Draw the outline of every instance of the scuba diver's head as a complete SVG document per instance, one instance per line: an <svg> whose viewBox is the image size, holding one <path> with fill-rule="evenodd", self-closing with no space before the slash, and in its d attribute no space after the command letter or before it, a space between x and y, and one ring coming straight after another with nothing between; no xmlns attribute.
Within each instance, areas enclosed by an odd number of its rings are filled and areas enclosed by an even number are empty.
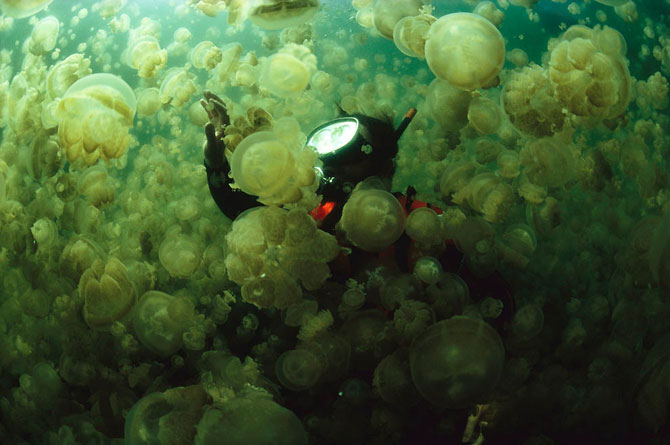
<svg viewBox="0 0 670 445"><path fill-rule="evenodd" d="M395 170L393 161L398 151L398 140L413 117L417 110L411 109L397 129L387 122L359 114L347 115L322 124L313 130L307 138L307 145L316 149L323 164L321 168L323 177L322 184L319 190L326 201L338 201L345 198L351 188L364 179L371 176L390 178Z"/></svg>

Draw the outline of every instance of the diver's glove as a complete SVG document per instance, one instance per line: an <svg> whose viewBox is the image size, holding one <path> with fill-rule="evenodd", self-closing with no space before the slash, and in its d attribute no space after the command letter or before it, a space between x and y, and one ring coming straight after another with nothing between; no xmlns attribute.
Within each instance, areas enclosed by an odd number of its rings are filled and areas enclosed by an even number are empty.
<svg viewBox="0 0 670 445"><path fill-rule="evenodd" d="M205 126L205 131L206 141L204 150L205 166L217 170L229 169L225 156L225 144L223 140L225 133L225 128L230 124L230 120L225 103L222 99L210 91L205 90L204 95L205 99L201 99L200 103L208 114L209 121Z"/></svg>
<svg viewBox="0 0 670 445"><path fill-rule="evenodd" d="M208 184L212 197L221 211L231 219L235 219L239 214L248 209L260 205L256 198L231 187L230 166L225 156L226 147L223 138L225 134L225 128L230 124L230 120L225 103L222 99L210 91L204 90L205 99L201 99L200 103L208 114L209 121L205 126L205 134L206 138L204 150L204 164L206 168Z"/></svg>

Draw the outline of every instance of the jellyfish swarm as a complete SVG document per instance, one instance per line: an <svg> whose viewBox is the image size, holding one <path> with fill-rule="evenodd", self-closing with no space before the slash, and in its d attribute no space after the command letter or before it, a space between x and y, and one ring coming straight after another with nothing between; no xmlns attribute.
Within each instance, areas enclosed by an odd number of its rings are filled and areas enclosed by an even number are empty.
<svg viewBox="0 0 670 445"><path fill-rule="evenodd" d="M56 111L59 141L69 161L73 163L81 159L87 165L94 165L100 158L107 160L121 157L126 151L131 139L128 131L132 126L136 105L135 95L128 85L119 77L109 74L93 74L76 81L67 91L59 103Z"/></svg>
<svg viewBox="0 0 670 445"><path fill-rule="evenodd" d="M431 25L425 47L425 55L427 63L432 72L439 78L447 81L452 85L465 90L471 90L493 86L505 60L505 44L502 35L493 24L481 16L470 13L454 13L443 16Z"/></svg>

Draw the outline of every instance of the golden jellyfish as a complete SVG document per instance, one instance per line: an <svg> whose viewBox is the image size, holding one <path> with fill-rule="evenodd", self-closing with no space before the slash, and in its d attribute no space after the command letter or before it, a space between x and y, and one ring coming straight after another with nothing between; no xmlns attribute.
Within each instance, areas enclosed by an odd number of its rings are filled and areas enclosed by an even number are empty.
<svg viewBox="0 0 670 445"><path fill-rule="evenodd" d="M396 241L402 234L405 229L405 214L398 200L389 192L381 189L367 188L364 183L360 183L354 190L345 204L342 211L342 216L339 224L351 243L363 250L373 252L382 251Z"/></svg>
<svg viewBox="0 0 670 445"><path fill-rule="evenodd" d="M527 53L523 50L519 48L514 48L508 52L506 57L508 61L515 65L517 67L522 67L528 64L529 60Z"/></svg>
<svg viewBox="0 0 670 445"><path fill-rule="evenodd" d="M294 44L288 44L277 53L271 56L266 60L261 73L260 80L260 84L271 93L280 97L288 97L296 95L304 91L309 84L311 77L316 70L316 58L306 46Z"/></svg>
<svg viewBox="0 0 670 445"><path fill-rule="evenodd" d="M434 79L429 86L426 97L426 106L432 118L446 130L453 131L457 131L464 127L468 122L467 117L470 101L472 100L472 93L465 91L439 79Z"/></svg>
<svg viewBox="0 0 670 445"><path fill-rule="evenodd" d="M396 46L402 53L411 57L424 58L425 54L425 45L429 30L431 26L437 19L429 14L422 14L417 16L410 16L400 19L396 24L393 31L393 39Z"/></svg>
<svg viewBox="0 0 670 445"><path fill-rule="evenodd" d="M235 181L235 185L247 194L258 196L258 201L268 205L282 205L306 200L311 203L315 197L314 192L316 177L314 166L317 156L316 152L304 146L296 137L301 134L298 123L294 118L284 118L277 121L273 131L260 131L252 134L240 142L233 153L231 161L231 174Z"/></svg>
<svg viewBox="0 0 670 445"><path fill-rule="evenodd" d="M419 393L427 400L436 406L454 409L467 407L488 400L502 374L505 355L503 343L497 332L488 324L481 320L460 316L455 316L450 319L439 321L418 336L410 348L410 367L412 379Z"/></svg>
<svg viewBox="0 0 670 445"><path fill-rule="evenodd" d="M421 0L376 0L372 6L373 22L374 27L381 36L389 39L393 39L394 29L399 20L405 17L419 15L424 2Z"/></svg>
<svg viewBox="0 0 670 445"><path fill-rule="evenodd" d="M485 97L475 97L470 103L467 115L470 125L481 134L486 135L495 134L500 127L502 120L502 114L500 109L496 103Z"/></svg>
<svg viewBox="0 0 670 445"><path fill-rule="evenodd" d="M200 264L202 253L202 247L198 241L182 234L175 230L171 230L171 235L162 242L159 248L159 259L162 266L168 271L171 276L181 278L188 278L194 273Z"/></svg>
<svg viewBox="0 0 670 445"><path fill-rule="evenodd" d="M161 356L166 357L178 351L183 345L183 335L195 316L194 305L188 297L179 297L150 289L141 296L133 313L132 324L139 341L149 350Z"/></svg>
<svg viewBox="0 0 670 445"><path fill-rule="evenodd" d="M112 257L106 263L97 258L80 278L78 288L81 296L84 300L83 313L85 322L90 328L103 330L107 329L116 321L120 320L129 314L135 302L136 295L134 285L128 280L127 269L123 263L116 258Z"/></svg>
<svg viewBox="0 0 670 445"><path fill-rule="evenodd" d="M226 7L226 1L222 0L201 0L196 2L192 1L190 2L194 8L200 11L206 15L210 17L216 17L219 12L225 11Z"/></svg>
<svg viewBox="0 0 670 445"><path fill-rule="evenodd" d="M38 55L42 55L46 54L54 49L56 45L60 27L60 24L57 18L53 16L48 16L36 23L31 34L29 45L29 51L33 54Z"/></svg>
<svg viewBox="0 0 670 445"><path fill-rule="evenodd" d="M571 113L579 117L602 119L614 118L623 114L631 98L632 82L626 61L623 55L626 50L625 40L621 34L609 27L591 29L584 26L577 25L567 29L561 39L552 49L549 64L549 78L552 83L554 94L559 103Z"/></svg>
<svg viewBox="0 0 670 445"><path fill-rule="evenodd" d="M78 80L91 74L90 64L91 60L78 53L69 56L63 60L58 62L49 69L46 81L46 90L48 99L54 99L63 96L69 87Z"/></svg>
<svg viewBox="0 0 670 445"><path fill-rule="evenodd" d="M46 8L54 0L0 0L0 8L2 9L2 13L7 16L17 18L24 18L35 14Z"/></svg>
<svg viewBox="0 0 670 445"><path fill-rule="evenodd" d="M94 165L100 158L107 160L121 157L125 152L131 140L128 130L132 127L136 106L136 98L131 88L120 78L111 74L101 73L87 76L77 81L67 90L56 111L59 141L69 161L74 162L80 159L87 165Z"/></svg>
<svg viewBox="0 0 670 445"><path fill-rule="evenodd" d="M137 95L137 112L139 116L148 117L156 113L162 107L162 103L159 89L152 87L141 90Z"/></svg>
<svg viewBox="0 0 670 445"><path fill-rule="evenodd" d="M255 0L250 7L249 18L256 25L262 28L270 30L280 29L291 26L297 25L306 22L316 15L320 6L320 0Z"/></svg>
<svg viewBox="0 0 670 445"><path fill-rule="evenodd" d="M440 18L431 26L425 48L425 54L427 63L432 72L438 77L461 89L472 90L479 88L486 88L496 84L497 76L505 61L505 43L500 31L488 20L478 15L470 13L451 13Z"/></svg>
<svg viewBox="0 0 670 445"><path fill-rule="evenodd" d="M140 38L134 39L129 44L127 50L123 53L122 57L127 65L137 70L140 77L145 78L150 78L155 76L160 69L164 68L167 62L167 50L161 49L158 41L155 37L149 36L141 36Z"/></svg>
<svg viewBox="0 0 670 445"><path fill-rule="evenodd" d="M222 60L222 52L212 41L201 41L191 51L189 54L189 59L195 68L211 70Z"/></svg>
<svg viewBox="0 0 670 445"><path fill-rule="evenodd" d="M519 71L514 71L504 84L501 100L504 111L515 128L527 134L540 137L549 136L563 129L566 119L567 112L554 96L552 87L547 71L542 67L532 64Z"/></svg>
<svg viewBox="0 0 670 445"><path fill-rule="evenodd" d="M180 107L189 101L191 96L195 93L197 89L192 76L185 68L179 68L175 67L168 70L160 85L160 97L163 104L169 103L175 107Z"/></svg>

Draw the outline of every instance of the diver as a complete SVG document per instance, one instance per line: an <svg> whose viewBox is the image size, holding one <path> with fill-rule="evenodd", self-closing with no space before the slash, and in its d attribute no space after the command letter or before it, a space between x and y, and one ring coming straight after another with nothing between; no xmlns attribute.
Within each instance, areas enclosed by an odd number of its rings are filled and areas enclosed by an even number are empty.
<svg viewBox="0 0 670 445"><path fill-rule="evenodd" d="M398 127L394 129L391 124L375 118L358 114L345 115L341 109L342 116L319 126L307 136L307 145L315 148L323 165L318 169L321 179L317 193L322 196L322 205L311 214L316 217L322 208L327 208L328 212L321 212L321 229L331 232L341 215L342 208L350 192L356 184L367 177L376 176L389 181L395 171L394 159L398 151L398 141L416 113L416 108L411 108ZM224 140L225 130L231 123L225 102L211 91L204 90L204 98L199 101L208 114L209 121L205 126L204 164L206 169L209 188L212 196L221 211L232 220L249 208L261 205L254 196L248 195L240 190L231 188L230 166L225 156L226 147Z"/></svg>

